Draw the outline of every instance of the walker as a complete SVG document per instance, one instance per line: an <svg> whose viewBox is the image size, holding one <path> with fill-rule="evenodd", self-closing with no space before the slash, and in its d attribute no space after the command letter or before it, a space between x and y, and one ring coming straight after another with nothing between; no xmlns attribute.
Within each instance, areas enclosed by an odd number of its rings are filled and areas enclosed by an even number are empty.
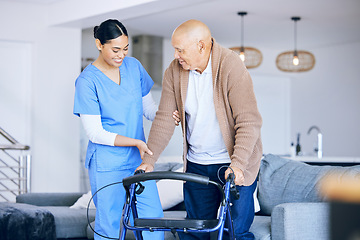
<svg viewBox="0 0 360 240"><path fill-rule="evenodd" d="M127 230L133 231L136 239L141 240L143 239L141 232L144 231L170 231L175 235L176 232L211 232L218 231L218 240L222 240L224 232L228 232L230 239L235 239L234 237L232 221L230 211L230 192L235 194L235 198L240 197L234 183L234 174L229 174L224 187L204 176L188 173L165 171L161 171L144 173L143 171L139 171L132 176L123 179L123 185L126 191L126 202L123 210L120 231L120 240L124 240ZM161 180L166 179L185 181L189 181L205 185L212 184L216 186L222 195L222 199L217 219L207 220L179 218L174 219L168 218L139 218L136 209L136 194L141 194L144 188L141 183L142 182L150 180ZM131 214L134 220L132 225L130 223ZM227 227L225 227L225 223L227 223Z"/></svg>

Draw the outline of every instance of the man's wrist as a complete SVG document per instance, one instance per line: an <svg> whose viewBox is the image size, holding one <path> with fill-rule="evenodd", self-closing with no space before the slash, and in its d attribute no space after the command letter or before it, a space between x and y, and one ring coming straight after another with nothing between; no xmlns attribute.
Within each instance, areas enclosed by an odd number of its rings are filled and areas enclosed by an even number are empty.
<svg viewBox="0 0 360 240"><path fill-rule="evenodd" d="M152 158L152 156L148 154L145 153L145 155L143 159L142 164L147 164L153 167L154 167L156 160Z"/></svg>

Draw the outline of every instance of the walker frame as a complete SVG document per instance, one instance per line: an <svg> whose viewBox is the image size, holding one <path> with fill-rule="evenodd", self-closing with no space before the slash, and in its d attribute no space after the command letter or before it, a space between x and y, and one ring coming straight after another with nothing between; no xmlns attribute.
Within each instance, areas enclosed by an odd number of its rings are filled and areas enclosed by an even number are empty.
<svg viewBox="0 0 360 240"><path fill-rule="evenodd" d="M125 240L126 231L129 230L133 231L136 239L139 240L143 240L141 232L144 231L169 231L175 234L175 232L213 232L218 231L218 240L223 238L224 232L228 232L230 239L235 239L233 226L230 209L230 193L234 193L238 199L238 194L234 182L234 174L232 173L228 176L224 186L222 186L218 183L210 180L208 177L195 174L178 172L164 171L156 171L154 172L140 173L123 179L123 185L126 191L126 202L124 206L122 215L119 240ZM161 180L166 179L185 181L189 181L205 185L213 184L217 187L222 197L220 208L217 219L205 220L199 219L175 218L177 219L167 218L139 218L136 207L136 194L141 194L143 187L141 183L142 182L150 180ZM132 216L134 220L132 225L130 223L130 219ZM224 226L227 222L227 227Z"/></svg>

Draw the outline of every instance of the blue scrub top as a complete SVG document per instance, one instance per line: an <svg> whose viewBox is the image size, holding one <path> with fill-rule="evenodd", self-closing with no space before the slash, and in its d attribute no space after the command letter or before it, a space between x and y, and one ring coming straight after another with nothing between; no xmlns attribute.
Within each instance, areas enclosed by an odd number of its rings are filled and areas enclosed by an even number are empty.
<svg viewBox="0 0 360 240"><path fill-rule="evenodd" d="M154 83L149 75L137 59L130 57L125 57L121 66L119 67L121 79L120 86L110 79L97 68L91 64L85 68L76 80L75 85L74 114L80 117L80 114L97 115L101 115L102 126L107 131L120 135L145 141L143 126L143 118L142 97L148 94ZM120 147L97 144L89 141L86 157L85 166L88 169L90 161L96 160L98 171L107 171L129 169L139 166L141 162L140 154L137 147Z"/></svg>

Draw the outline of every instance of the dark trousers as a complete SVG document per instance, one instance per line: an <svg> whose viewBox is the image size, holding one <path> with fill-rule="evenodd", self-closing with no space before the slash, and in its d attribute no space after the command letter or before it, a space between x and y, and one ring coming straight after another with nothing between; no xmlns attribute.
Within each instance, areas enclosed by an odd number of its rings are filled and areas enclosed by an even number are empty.
<svg viewBox="0 0 360 240"><path fill-rule="evenodd" d="M213 185L203 185L191 182L186 182L184 185L184 200L187 213L187 218L194 219L216 219L219 206L221 200L221 196L218 189ZM256 188L256 181L250 186L237 186L241 197L237 200L231 197L232 206L231 209L231 214L233 222L236 240L250 240L254 239L254 235L249 230L254 218L254 203L253 194ZM225 182L224 175L227 168L221 166L226 166L229 164L222 164L202 165L193 163L188 161L187 166L187 173L193 173L201 175L208 176L210 180L215 181L221 184ZM185 240L202 239L200 240L210 239L210 233L179 233L180 239ZM219 179L220 176L221 182Z"/></svg>

